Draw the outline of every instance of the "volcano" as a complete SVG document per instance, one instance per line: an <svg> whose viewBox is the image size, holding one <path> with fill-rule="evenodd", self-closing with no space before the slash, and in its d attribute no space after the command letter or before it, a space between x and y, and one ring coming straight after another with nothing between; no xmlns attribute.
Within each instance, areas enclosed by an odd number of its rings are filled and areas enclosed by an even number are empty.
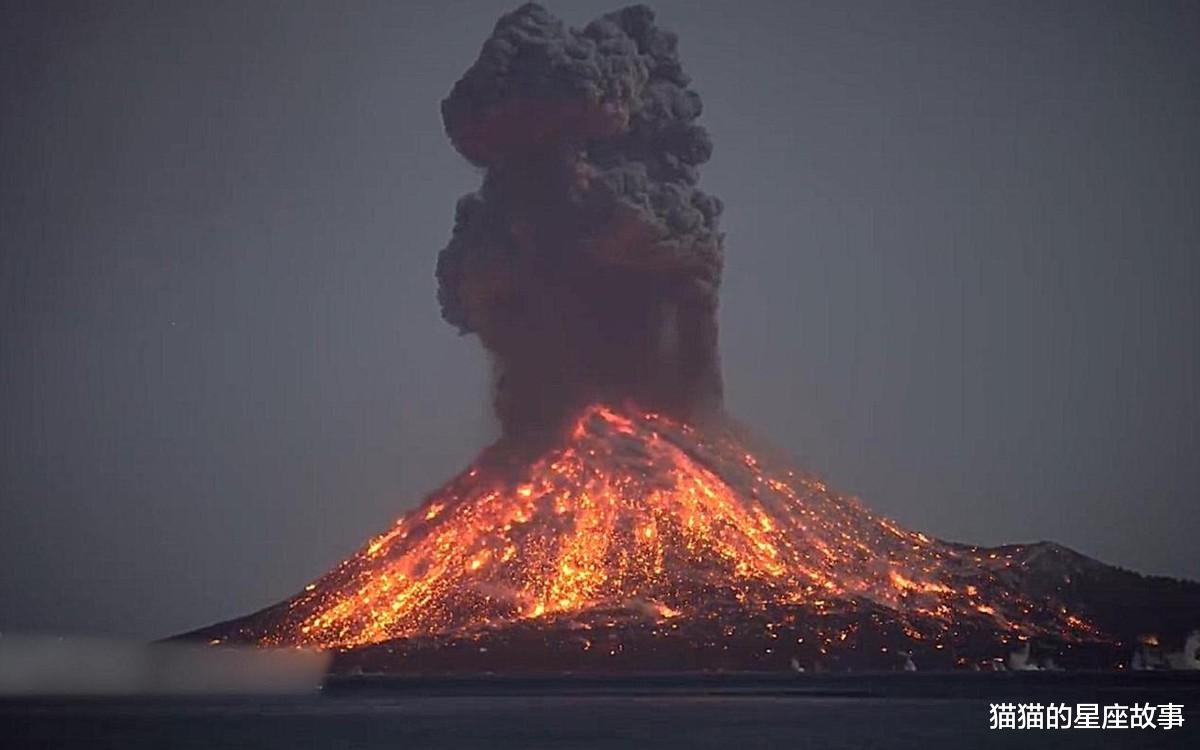
<svg viewBox="0 0 1200 750"><path fill-rule="evenodd" d="M724 411L717 353L717 293L724 259L720 201L698 189L698 168L712 153L707 133L696 123L702 106L679 62L675 40L642 5L626 8L574 31L534 4L502 17L477 59L441 106L447 132L459 153L484 170L483 186L459 201L452 239L438 257L437 274L443 317L465 334L477 335L496 365L496 411L504 434L470 466L347 560L284 603L186 635L212 642L334 650L336 669L399 672L647 671L991 666L1015 651L1066 666L1117 667L1126 664L1138 639L1180 639L1200 623L1200 585L1124 572L1047 542L990 549L945 542L901 527L760 446Z"/></svg>
<svg viewBox="0 0 1200 750"><path fill-rule="evenodd" d="M564 443L531 460L520 450L500 443L383 534L290 600L252 615L189 634L213 642L334 648L339 667L403 672L838 668L895 667L912 658L924 666L987 666L1027 642L1062 666L1119 666L1127 662L1134 643L1153 631L1181 635L1200 618L1200 585L1121 572L1054 544L1017 545L991 549L943 542L903 528L781 461L749 452L743 431L729 424L700 428L630 408L594 406L584 409Z"/></svg>

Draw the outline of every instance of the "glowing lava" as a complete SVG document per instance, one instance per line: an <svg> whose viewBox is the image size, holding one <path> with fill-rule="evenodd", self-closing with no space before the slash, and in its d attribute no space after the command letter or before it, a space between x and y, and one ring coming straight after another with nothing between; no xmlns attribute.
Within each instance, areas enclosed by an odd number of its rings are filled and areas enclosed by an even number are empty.
<svg viewBox="0 0 1200 750"><path fill-rule="evenodd" d="M1021 593L1004 573L1011 562L995 552L938 541L870 513L857 500L832 493L822 482L752 456L730 428L699 429L637 410L595 406L585 410L562 445L531 461L503 467L486 456L334 570L307 587L251 635L262 644L348 647L419 636L462 637L507 625L578 618L590 612L629 611L654 621L703 619L719 601L747 615L785 611L817 615L848 607L886 610L910 638L938 644L970 621L1020 640L1042 634L1069 641L1091 637L1095 630L1049 595L1037 600ZM846 633L824 632L821 639L831 644L846 638Z"/></svg>
<svg viewBox="0 0 1200 750"><path fill-rule="evenodd" d="M625 404L627 398L685 420L722 409L717 313L724 256L720 201L699 188L699 170L713 151L700 119L702 106L677 55L677 40L644 5L624 8L574 30L537 5L527 4L500 18L476 60L442 103L443 122L455 149L484 172L481 186L458 201L451 238L437 258L438 298L444 319L465 334L477 334L495 366L495 405L504 437L474 464L352 557L284 603L180 636L207 641L335 649L334 670L409 674L646 671L997 667L1021 640L1026 659L1083 668L1121 667L1130 657L1122 644L1142 633L1186 633L1200 621L1200 586L1140 577L1050 543L984 549L941 541L905 529L756 450L720 416L693 426Z"/></svg>

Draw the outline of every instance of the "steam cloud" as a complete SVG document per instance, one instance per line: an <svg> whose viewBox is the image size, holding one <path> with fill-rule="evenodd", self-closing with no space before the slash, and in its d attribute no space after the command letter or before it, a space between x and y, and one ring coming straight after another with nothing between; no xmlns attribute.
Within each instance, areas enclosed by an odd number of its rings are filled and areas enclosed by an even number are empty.
<svg viewBox="0 0 1200 750"><path fill-rule="evenodd" d="M722 203L698 189L698 166L710 158L712 147L707 132L695 123L702 106L678 60L675 35L656 26L651 9L635 5L600 18L580 30L570 29L539 5L527 4L500 19L476 61L441 104L445 128L457 151L485 171L482 187L458 201L452 238L437 260L441 315L463 333L477 333L496 363L496 409L507 436L534 436L556 430L575 407L591 401L632 399L645 407L685 418L719 408L722 390L717 351L717 304L723 257L718 221Z"/></svg>

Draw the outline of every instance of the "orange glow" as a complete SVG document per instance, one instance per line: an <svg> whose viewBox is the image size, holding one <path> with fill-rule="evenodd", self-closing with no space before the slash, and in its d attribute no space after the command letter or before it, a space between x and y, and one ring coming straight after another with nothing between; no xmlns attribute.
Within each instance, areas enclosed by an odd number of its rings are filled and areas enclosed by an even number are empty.
<svg viewBox="0 0 1200 750"><path fill-rule="evenodd" d="M740 440L721 429L708 433L657 415L596 405L584 411L560 445L517 470L494 470L483 460L438 491L393 527L296 597L263 641L268 645L355 646L406 636L468 632L526 618L568 617L593 608L636 609L661 622L696 615L716 593L751 611L773 606L802 607L820 616L832 601L869 601L895 611L911 638L941 640L960 618L984 618L998 628L1030 634L1050 631L1062 638L1082 637L1093 631L1088 623L1049 601L1031 601L1003 582L1007 561L989 562L972 548L940 542L872 514L856 500L835 494L822 483L747 452ZM853 634L827 633L827 646ZM904 621L921 619L924 630Z"/></svg>

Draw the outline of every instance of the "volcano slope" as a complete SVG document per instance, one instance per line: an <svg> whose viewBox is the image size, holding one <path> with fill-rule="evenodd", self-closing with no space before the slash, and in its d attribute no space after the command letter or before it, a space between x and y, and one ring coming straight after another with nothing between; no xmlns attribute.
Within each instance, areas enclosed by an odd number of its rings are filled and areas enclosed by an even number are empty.
<svg viewBox="0 0 1200 750"><path fill-rule="evenodd" d="M699 188L699 169L713 153L709 135L698 122L703 107L678 57L677 40L644 5L624 8L573 30L538 5L527 4L500 18L476 59L441 104L446 133L459 154L482 171L482 186L459 200L451 237L438 256L436 274L442 317L463 334L476 335L496 367L494 408L503 436L471 466L348 560L279 606L191 634L215 642L333 649L337 668L410 672L824 668L987 665L1019 648L1068 666L1119 666L1138 637L1177 638L1200 623L1200 592L1195 584L1140 578L1049 544L984 549L947 543L901 527L752 446L725 414L718 348L718 295L725 260L720 201Z"/></svg>
<svg viewBox="0 0 1200 750"><path fill-rule="evenodd" d="M511 672L894 668L910 658L923 668L987 666L1030 643L1034 653L1067 667L1117 667L1127 664L1134 643L1148 635L1180 640L1200 619L1200 585L1121 572L1048 542L988 549L944 542L901 527L781 462L750 451L741 430L725 423L696 427L632 408L597 405L585 409L561 444L533 457L502 442L349 559L290 599L266 610L189 634L213 642L334 649L337 669L400 672Z"/></svg>

